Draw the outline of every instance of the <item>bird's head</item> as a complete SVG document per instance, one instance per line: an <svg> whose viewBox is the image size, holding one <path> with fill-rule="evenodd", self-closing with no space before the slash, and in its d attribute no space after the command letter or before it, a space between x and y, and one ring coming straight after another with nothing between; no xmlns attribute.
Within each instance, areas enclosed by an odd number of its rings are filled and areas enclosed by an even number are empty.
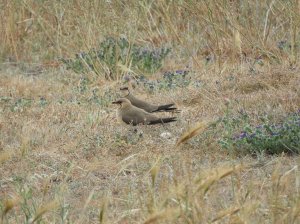
<svg viewBox="0 0 300 224"><path fill-rule="evenodd" d="M129 95L130 93L129 88L126 86L120 88L121 93L124 97Z"/></svg>
<svg viewBox="0 0 300 224"><path fill-rule="evenodd" d="M120 105L120 108L126 108L131 106L131 102L127 99L125 98L121 98L111 103Z"/></svg>

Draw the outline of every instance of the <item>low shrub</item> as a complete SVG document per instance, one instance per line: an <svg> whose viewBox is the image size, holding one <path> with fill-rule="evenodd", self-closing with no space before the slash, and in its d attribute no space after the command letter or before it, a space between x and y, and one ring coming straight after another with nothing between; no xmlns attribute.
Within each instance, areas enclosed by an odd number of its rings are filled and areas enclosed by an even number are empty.
<svg viewBox="0 0 300 224"><path fill-rule="evenodd" d="M77 73L86 73L92 71L99 75L104 74L106 79L116 79L117 69L118 64L121 63L122 65L131 64L131 69L135 69L143 73L149 73L151 74L157 71L162 65L163 61L170 52L172 50L168 47L154 48L147 46L142 46L135 44L130 44L126 38L117 38L109 37L102 41L97 49L93 49L87 52L81 52L75 55L75 58L71 59L67 59L63 58L61 60L67 67L67 69L71 69Z"/></svg>
<svg viewBox="0 0 300 224"><path fill-rule="evenodd" d="M218 142L225 148L253 154L262 153L272 154L289 153L300 153L300 109L298 112L290 114L282 118L280 122L272 122L271 118L267 116L263 116L259 117L261 124L256 126L251 124L249 115L245 113L241 114L235 118L226 116L226 119L222 119L221 123L224 125L226 131L224 137ZM241 131L237 134L234 134L234 131L239 130Z"/></svg>

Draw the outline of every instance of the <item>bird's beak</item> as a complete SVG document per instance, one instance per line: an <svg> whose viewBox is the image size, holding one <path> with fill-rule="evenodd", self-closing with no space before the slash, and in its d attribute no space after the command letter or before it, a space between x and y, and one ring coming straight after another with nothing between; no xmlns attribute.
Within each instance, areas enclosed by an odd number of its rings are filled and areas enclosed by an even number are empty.
<svg viewBox="0 0 300 224"><path fill-rule="evenodd" d="M128 90L128 87L121 87L120 90Z"/></svg>
<svg viewBox="0 0 300 224"><path fill-rule="evenodd" d="M113 101L112 104L116 104L120 106L121 109L122 106L122 102L120 101Z"/></svg>
<svg viewBox="0 0 300 224"><path fill-rule="evenodd" d="M113 101L112 104L120 104L121 106L122 102L121 100L115 100L117 101Z"/></svg>

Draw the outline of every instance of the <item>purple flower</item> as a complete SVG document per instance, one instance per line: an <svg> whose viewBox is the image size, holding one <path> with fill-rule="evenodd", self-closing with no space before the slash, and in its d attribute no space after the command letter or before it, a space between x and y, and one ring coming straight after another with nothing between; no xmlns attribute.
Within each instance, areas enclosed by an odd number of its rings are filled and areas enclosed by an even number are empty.
<svg viewBox="0 0 300 224"><path fill-rule="evenodd" d="M179 74L183 74L185 72L182 70L176 70L176 73Z"/></svg>
<svg viewBox="0 0 300 224"><path fill-rule="evenodd" d="M239 138L242 139L246 137L247 137L247 133L244 131L240 133Z"/></svg>

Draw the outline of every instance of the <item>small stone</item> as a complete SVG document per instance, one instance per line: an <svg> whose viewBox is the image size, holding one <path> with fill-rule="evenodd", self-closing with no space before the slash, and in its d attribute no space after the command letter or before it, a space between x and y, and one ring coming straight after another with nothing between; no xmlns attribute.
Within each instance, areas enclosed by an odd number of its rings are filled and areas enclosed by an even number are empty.
<svg viewBox="0 0 300 224"><path fill-rule="evenodd" d="M164 132L160 134L160 138L161 137L165 139L171 139L172 135L170 132Z"/></svg>

